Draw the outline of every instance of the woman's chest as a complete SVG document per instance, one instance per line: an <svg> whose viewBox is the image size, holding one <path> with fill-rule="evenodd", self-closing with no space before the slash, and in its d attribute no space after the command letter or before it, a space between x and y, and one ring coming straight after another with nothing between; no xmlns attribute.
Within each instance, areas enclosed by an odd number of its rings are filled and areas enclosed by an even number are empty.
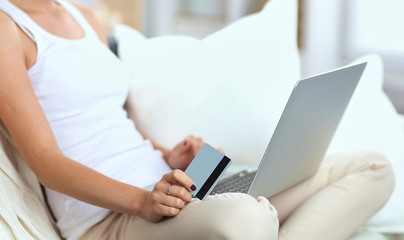
<svg viewBox="0 0 404 240"><path fill-rule="evenodd" d="M129 86L129 75L124 65L107 49L103 46L87 46L65 45L63 46L53 46L49 49L45 50L32 69L29 70L29 74L35 93L45 112L49 111L54 112L69 112L82 111L102 102L106 104L123 105L127 97Z"/></svg>

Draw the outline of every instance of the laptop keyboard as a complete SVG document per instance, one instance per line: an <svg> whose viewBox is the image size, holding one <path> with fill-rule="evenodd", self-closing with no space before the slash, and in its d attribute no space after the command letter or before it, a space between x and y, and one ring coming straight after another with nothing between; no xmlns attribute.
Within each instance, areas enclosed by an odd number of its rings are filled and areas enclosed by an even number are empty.
<svg viewBox="0 0 404 240"><path fill-rule="evenodd" d="M249 172L245 170L230 176L224 179L220 180L210 194L211 195L218 194L226 192L236 192L247 193L257 171Z"/></svg>

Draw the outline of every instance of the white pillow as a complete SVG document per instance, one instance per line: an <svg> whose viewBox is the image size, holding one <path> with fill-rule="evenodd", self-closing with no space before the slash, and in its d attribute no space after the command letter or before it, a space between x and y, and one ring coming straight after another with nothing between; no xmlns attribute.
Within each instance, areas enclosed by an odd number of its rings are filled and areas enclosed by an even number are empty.
<svg viewBox="0 0 404 240"><path fill-rule="evenodd" d="M399 115L399 117L404 131L404 115Z"/></svg>
<svg viewBox="0 0 404 240"><path fill-rule="evenodd" d="M293 86L300 76L300 62L296 44L296 0L271 0L261 12L241 19L224 29L201 40L183 36L169 36L147 39L136 31L124 26L117 27L115 32L118 42L120 57L130 68L133 79L129 101L130 118L135 119L138 128L145 136L166 146L171 147L189 134L200 135L210 144L222 147L236 163L256 164L260 161L288 98ZM386 155L392 162L396 173L402 171L404 137L394 110L381 88L383 76L381 61L376 57L370 57L359 61L369 60L366 70L329 149L329 153L350 150L372 149ZM381 231L396 232L403 231L404 226L403 195L404 178L397 174L396 190L388 204L370 221L367 227Z"/></svg>
<svg viewBox="0 0 404 240"><path fill-rule="evenodd" d="M353 151L370 149L382 153L391 161L396 177L396 183L395 190L389 201L382 210L377 213L369 222L366 227L375 230L382 232L399 232L404 233L404 158L404 133L398 115L390 101L383 91L383 65L381 60L378 56L370 55L356 60L353 64L367 61L368 63L359 83L337 130L328 150L328 154L344 151Z"/></svg>
<svg viewBox="0 0 404 240"><path fill-rule="evenodd" d="M221 30L201 40L182 36L169 36L147 39L137 32L127 27L117 26L115 34L118 41L119 54L124 63L128 65L133 75L133 80L129 102L133 104L129 115L134 118L138 129L147 137L168 147L173 146L189 134L199 135L207 142L215 146L220 146L235 162L258 164L269 141L293 86L300 76L300 61L296 43L296 0L271 0L261 12L241 19Z"/></svg>

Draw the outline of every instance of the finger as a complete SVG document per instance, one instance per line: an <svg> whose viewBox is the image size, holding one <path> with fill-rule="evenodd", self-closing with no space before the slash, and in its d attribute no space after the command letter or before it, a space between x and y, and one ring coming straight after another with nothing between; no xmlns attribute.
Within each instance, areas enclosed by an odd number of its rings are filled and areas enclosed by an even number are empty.
<svg viewBox="0 0 404 240"><path fill-rule="evenodd" d="M165 174L163 178L169 183L173 184L180 184L185 187L188 191L195 191L196 189L196 188L193 182L183 171L176 169L171 172L167 174Z"/></svg>
<svg viewBox="0 0 404 240"><path fill-rule="evenodd" d="M192 135L188 135L184 140L184 146L185 146L193 140L194 136Z"/></svg>
<svg viewBox="0 0 404 240"><path fill-rule="evenodd" d="M225 153L222 148L219 147L215 149L217 149L217 150L224 154L225 154Z"/></svg>
<svg viewBox="0 0 404 240"><path fill-rule="evenodd" d="M196 137L192 135L188 135L184 140L182 145L181 152L185 153L186 152L191 155L193 154L194 156L197 154L194 154L194 147L197 141L197 139Z"/></svg>
<svg viewBox="0 0 404 240"><path fill-rule="evenodd" d="M187 189L182 186L176 185L172 185L170 189L170 192L171 196L176 197L180 199L185 202L190 202L192 198L192 195Z"/></svg>
<svg viewBox="0 0 404 240"><path fill-rule="evenodd" d="M156 204L155 210L159 215L168 216L176 216L180 211L180 209L178 208L168 206L161 204L157 205Z"/></svg>
<svg viewBox="0 0 404 240"><path fill-rule="evenodd" d="M197 142L203 143L204 142L202 138L199 136L197 137L196 138Z"/></svg>
<svg viewBox="0 0 404 240"><path fill-rule="evenodd" d="M180 209L184 207L186 202L188 202L191 200L192 196L185 188L181 186L176 185L172 185L166 182L161 182L155 185L155 189L152 193L152 198L153 202L171 207L177 208L181 208ZM168 189L170 192L170 194L168 194ZM176 186L176 189L172 188ZM191 195L191 197L188 197L188 195ZM181 196L182 197L177 197L177 196Z"/></svg>
<svg viewBox="0 0 404 240"><path fill-rule="evenodd" d="M168 194L168 188L173 185L172 184L168 182L164 179L166 177L164 176L163 175L163 179L157 183L156 183L154 187L154 191L160 192L166 194Z"/></svg>
<svg viewBox="0 0 404 240"><path fill-rule="evenodd" d="M181 150L183 152L188 151L192 146L192 139L190 138L188 138L184 140L183 143Z"/></svg>
<svg viewBox="0 0 404 240"><path fill-rule="evenodd" d="M193 142L192 151L193 155L195 156L200 150L203 146L204 144L204 140L203 142L202 138L198 137L196 137Z"/></svg>
<svg viewBox="0 0 404 240"><path fill-rule="evenodd" d="M188 202L192 199L192 195L185 187L175 184L170 183L164 180L159 182L154 186L155 190L156 191L165 195L170 196L170 195L181 199L186 202ZM164 195L159 194L155 196L157 202L161 202L160 198Z"/></svg>
<svg viewBox="0 0 404 240"><path fill-rule="evenodd" d="M182 209L185 205L186 202L182 199L177 197L167 195L163 195L165 196L162 196L159 203L169 207L177 208L178 209ZM184 190L186 191L185 188Z"/></svg>

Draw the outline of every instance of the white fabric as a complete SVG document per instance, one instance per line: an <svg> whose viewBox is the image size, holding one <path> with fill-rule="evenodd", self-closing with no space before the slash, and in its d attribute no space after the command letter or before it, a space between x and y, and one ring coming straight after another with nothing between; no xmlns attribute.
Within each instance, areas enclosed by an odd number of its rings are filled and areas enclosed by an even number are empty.
<svg viewBox="0 0 404 240"><path fill-rule="evenodd" d="M42 197L40 196L41 192L38 188L31 188L32 184L36 184L39 187L35 178L23 177L23 171L29 168L25 165L19 163L19 172L18 173L7 157L2 148L0 148L0 235L0 239L25 239L29 240L38 239L59 239L58 234L53 227L50 215L48 215L46 207ZM30 187L25 180L30 179L34 180Z"/></svg>
<svg viewBox="0 0 404 240"><path fill-rule="evenodd" d="M366 227L370 231L404 233L404 207L402 203L404 202L404 174L400 174L404 172L404 133L397 113L390 101L383 91L383 64L379 56L371 55L358 59L353 63L367 61L368 63L364 73L334 137L330 145L328 153L330 154L345 151L370 149L383 154L390 160L396 176L396 183L395 190L389 201L382 210L377 213L368 223Z"/></svg>
<svg viewBox="0 0 404 240"><path fill-rule="evenodd" d="M136 31L122 26L116 28L120 57L130 68L133 79L129 100L133 104L130 109L138 127L152 139L169 146L188 133L199 135L214 145L222 147L235 163L256 164L260 160L294 84L299 77L299 58L296 46L296 5L294 0L271 0L262 12L239 20L227 27L201 40L182 36L170 36L147 39ZM404 137L394 109L382 89L383 74L381 61L375 56L357 61L370 61L349 107L330 147L329 153L348 150L372 150L380 152L388 157L397 173L403 172L404 150ZM404 226L404 196L404 176L397 176L396 189L389 203L366 225L373 230L391 232L404 232Z"/></svg>
<svg viewBox="0 0 404 240"><path fill-rule="evenodd" d="M38 49L38 57L36 63L28 72L36 95L50 124L59 146L65 155L114 179L140 187L144 187L158 181L164 173L171 170L162 158L161 153L154 150L149 141L145 141L135 127L132 121L127 118L127 114L123 107L126 100L129 88L129 75L123 64L99 41L97 36L85 19L73 6L64 1L60 2L85 32L85 37L78 40L69 40L52 35L44 30L34 22L23 12L7 1L3 1L2 9L10 15L20 26L24 26L34 36ZM57 225L66 239L75 239L89 227L106 217L111 211L87 204L52 190L46 189L49 204L57 219Z"/></svg>
<svg viewBox="0 0 404 240"><path fill-rule="evenodd" d="M403 128L404 130L404 115L399 115L400 120Z"/></svg>
<svg viewBox="0 0 404 240"><path fill-rule="evenodd" d="M190 133L201 136L210 144L222 147L236 163L259 163L293 86L300 76L300 61L296 43L296 0L271 0L261 12L241 19L221 30L201 40L183 36L168 36L148 39L130 28L122 26L117 27L115 34L117 38L119 55L129 68L133 78L129 99L134 111L129 113L134 119L138 128L153 140L167 146L171 146Z"/></svg>

